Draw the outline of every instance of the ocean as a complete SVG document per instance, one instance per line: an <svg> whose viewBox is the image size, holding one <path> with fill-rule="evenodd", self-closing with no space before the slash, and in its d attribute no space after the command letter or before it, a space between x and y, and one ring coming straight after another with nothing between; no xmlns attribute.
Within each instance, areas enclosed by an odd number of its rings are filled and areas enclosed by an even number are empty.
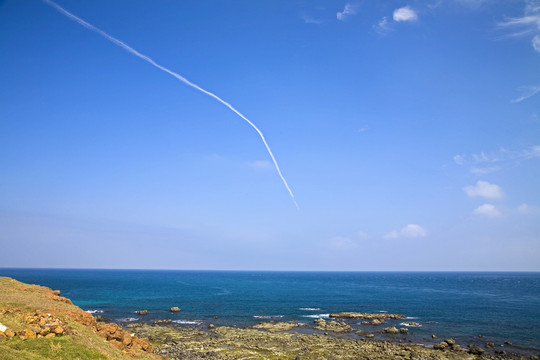
<svg viewBox="0 0 540 360"><path fill-rule="evenodd" d="M376 332L389 325L404 326L403 322L417 322L421 327L409 327L409 334L400 340L429 345L451 336L461 344L493 342L509 351L535 353L540 352L540 273L418 272L292 272L212 271L110 270L54 269L14 269L0 268L0 276L9 276L23 282L37 284L61 290L61 294L86 311L103 316L120 323L139 322L152 322L159 319L170 319L179 326L192 326L204 328L209 324L243 327L253 325L261 321L293 321L307 324L300 331L316 332L311 325L316 318L328 318L328 314L335 312L385 312L403 314L407 319L389 321L385 326L375 327L361 324L359 319L346 321L355 328ZM179 313L172 313L167 310L175 305L183 310ZM147 309L150 314L143 316L137 315L135 311ZM376 338L389 339L392 335L377 334ZM359 337L353 333L342 336Z"/></svg>

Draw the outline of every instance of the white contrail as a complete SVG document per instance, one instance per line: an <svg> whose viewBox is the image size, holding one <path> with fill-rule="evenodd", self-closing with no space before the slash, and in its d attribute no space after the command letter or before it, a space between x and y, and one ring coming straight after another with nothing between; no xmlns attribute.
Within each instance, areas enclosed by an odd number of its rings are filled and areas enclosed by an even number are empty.
<svg viewBox="0 0 540 360"><path fill-rule="evenodd" d="M102 30L87 22L66 10L51 0L42 0L47 4L57 9L61 13L85 27L99 34L115 44L159 69L173 76L184 83L198 90L215 99L227 107L244 120L256 130L263 142L273 162L278 173L290 195L295 206L299 209L299 207L295 200L294 195L287 182L282 174L277 162L263 134L253 123L230 104L211 92L208 91L191 82L182 76L158 64L153 60L147 56L142 54L123 42L111 36Z"/></svg>

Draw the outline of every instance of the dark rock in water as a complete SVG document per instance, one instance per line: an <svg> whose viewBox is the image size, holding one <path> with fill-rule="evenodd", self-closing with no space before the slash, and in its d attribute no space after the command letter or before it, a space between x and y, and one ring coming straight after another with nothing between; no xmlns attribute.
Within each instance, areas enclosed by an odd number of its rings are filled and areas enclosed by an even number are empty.
<svg viewBox="0 0 540 360"><path fill-rule="evenodd" d="M505 340L504 345L512 346L513 345L510 341L506 341Z"/></svg>
<svg viewBox="0 0 540 360"><path fill-rule="evenodd" d="M479 345L474 344L470 344L469 347L469 353L473 354L474 355L481 355L486 351L478 346Z"/></svg>
<svg viewBox="0 0 540 360"><path fill-rule="evenodd" d="M399 331L401 334L408 334L408 329L406 328L400 328Z"/></svg>
<svg viewBox="0 0 540 360"><path fill-rule="evenodd" d="M135 312L139 315L148 315L149 313L149 311L147 310L140 310Z"/></svg>
<svg viewBox="0 0 540 360"><path fill-rule="evenodd" d="M178 307L171 307L169 310L169 312L179 312L182 310Z"/></svg>
<svg viewBox="0 0 540 360"><path fill-rule="evenodd" d="M491 348L495 347L495 344L492 342L488 342L486 345L487 348Z"/></svg>
<svg viewBox="0 0 540 360"><path fill-rule="evenodd" d="M437 339L437 336L434 334L432 334L432 339Z"/></svg>
<svg viewBox="0 0 540 360"><path fill-rule="evenodd" d="M506 351L502 350L495 350L495 353L496 355L505 356L507 355Z"/></svg>
<svg viewBox="0 0 540 360"><path fill-rule="evenodd" d="M208 327L208 329L214 329L215 327L215 325L213 324L209 324Z"/></svg>
<svg viewBox="0 0 540 360"><path fill-rule="evenodd" d="M399 332L399 330L394 326L389 326L391 327L384 328L382 331L383 333L394 334L398 334Z"/></svg>

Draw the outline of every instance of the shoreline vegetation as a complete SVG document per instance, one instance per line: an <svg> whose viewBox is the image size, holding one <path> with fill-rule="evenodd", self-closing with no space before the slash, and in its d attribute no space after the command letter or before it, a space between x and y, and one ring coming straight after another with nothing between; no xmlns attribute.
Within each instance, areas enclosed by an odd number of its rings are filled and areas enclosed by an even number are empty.
<svg viewBox="0 0 540 360"><path fill-rule="evenodd" d="M394 341L375 339L373 333L362 331L354 332L344 319L357 319L366 324L379 325L390 319L404 319L405 315L395 314L337 313L331 314L328 320L316 319L311 327L323 333L304 331L306 324L268 321L246 328L209 325L205 328L174 325L169 321L163 320L154 324L133 323L123 326L102 321L99 315L93 316L74 305L58 291L43 286L26 284L7 277L0 277L0 360L29 359L237 359L289 359L293 360L316 359L521 359L539 360L538 355L512 353L502 344L458 344L452 339L443 339L432 347L413 343L407 340L408 327L386 326L381 332L395 336ZM176 306L170 311L181 311Z"/></svg>

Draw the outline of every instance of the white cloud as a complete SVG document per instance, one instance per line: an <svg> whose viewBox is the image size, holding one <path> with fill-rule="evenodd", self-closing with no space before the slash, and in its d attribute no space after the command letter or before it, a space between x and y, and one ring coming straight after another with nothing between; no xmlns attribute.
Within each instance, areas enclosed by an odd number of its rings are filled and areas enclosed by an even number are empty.
<svg viewBox="0 0 540 360"><path fill-rule="evenodd" d="M356 247L356 243L351 239L347 237L337 236L330 239L330 243L331 247L340 250L346 250L351 249Z"/></svg>
<svg viewBox="0 0 540 360"><path fill-rule="evenodd" d="M321 24L325 21L318 19L317 19L307 14L303 13L301 13L300 16L304 22L304 23L311 24Z"/></svg>
<svg viewBox="0 0 540 360"><path fill-rule="evenodd" d="M385 15L377 24L376 23L373 27L378 34L384 35L390 31L391 29L388 19Z"/></svg>
<svg viewBox="0 0 540 360"><path fill-rule="evenodd" d="M497 152L487 154L483 152L469 156L463 155L457 155L453 158L457 165L461 165L470 166L470 172L477 174L484 174L509 168L513 167L525 161L535 159L540 159L540 145L535 145L524 149L518 150L509 150L502 148Z"/></svg>
<svg viewBox="0 0 540 360"><path fill-rule="evenodd" d="M339 12L337 12L336 16L338 20L343 21L345 21L348 17L353 15L357 13L357 6L351 3L346 3L346 4L343 11Z"/></svg>
<svg viewBox="0 0 540 360"><path fill-rule="evenodd" d="M532 46L535 51L540 53L540 1L536 0L527 0L524 12L524 16L515 18L510 18L505 21L498 23L499 28L504 29L512 29L512 31L505 36L509 37L521 37L533 34L531 42Z"/></svg>
<svg viewBox="0 0 540 360"><path fill-rule="evenodd" d="M393 16L393 20L397 22L406 21L415 21L419 18L418 17L415 11L410 8L409 6L407 6L394 10Z"/></svg>
<svg viewBox="0 0 540 360"><path fill-rule="evenodd" d="M522 214L529 215L540 215L540 208L536 206L523 203L516 208L517 212Z"/></svg>
<svg viewBox="0 0 540 360"><path fill-rule="evenodd" d="M494 218L501 217L502 217L502 215L498 208L495 205L491 204L483 204L476 208L473 212L476 215Z"/></svg>
<svg viewBox="0 0 540 360"><path fill-rule="evenodd" d="M505 195L499 185L488 183L490 182L478 180L476 185L470 185L463 188L466 194L470 197L482 197L486 198L495 199L501 198Z"/></svg>
<svg viewBox="0 0 540 360"><path fill-rule="evenodd" d="M528 87L523 87L523 95L518 98L511 100L511 102L520 102L529 98L540 92L540 86L526 86ZM535 39L538 38L538 46L540 47L540 36L536 36ZM540 48L539 49L538 51L540 52Z"/></svg>
<svg viewBox="0 0 540 360"><path fill-rule="evenodd" d="M272 164L267 160L258 160L248 163L248 165L256 169L268 169L273 168Z"/></svg>
<svg viewBox="0 0 540 360"><path fill-rule="evenodd" d="M393 230L385 235L384 234L384 238L393 239L402 237L407 238L412 238L423 237L427 236L427 232L424 228L419 225L415 224L408 224L399 231Z"/></svg>

